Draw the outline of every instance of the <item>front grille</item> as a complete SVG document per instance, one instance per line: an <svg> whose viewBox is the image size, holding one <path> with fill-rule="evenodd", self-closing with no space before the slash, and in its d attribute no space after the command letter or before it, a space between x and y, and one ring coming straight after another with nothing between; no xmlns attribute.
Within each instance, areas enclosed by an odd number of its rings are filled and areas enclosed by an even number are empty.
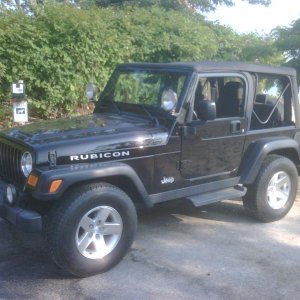
<svg viewBox="0 0 300 300"><path fill-rule="evenodd" d="M23 174L21 170L21 166L20 164L23 151L1 140L0 143L0 176L10 182L20 187L25 184L26 179Z"/></svg>

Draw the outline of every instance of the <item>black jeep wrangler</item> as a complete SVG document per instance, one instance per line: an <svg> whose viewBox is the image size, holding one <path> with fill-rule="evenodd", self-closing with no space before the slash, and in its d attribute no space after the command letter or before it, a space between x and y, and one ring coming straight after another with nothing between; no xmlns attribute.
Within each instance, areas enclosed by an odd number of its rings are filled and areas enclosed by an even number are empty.
<svg viewBox="0 0 300 300"><path fill-rule="evenodd" d="M286 215L291 208L296 196L298 180L300 133L299 104L295 69L257 65L235 62L196 62L191 63L141 64L122 64L117 67L97 102L92 115L38 123L4 131L0 135L0 216L25 232L44 231L50 254L56 264L74 275L83 276L106 271L120 261L134 240L137 223L136 205L141 204L147 207L176 198L183 198L198 206L228 199L242 198L245 208L255 217L264 222L276 221Z"/></svg>

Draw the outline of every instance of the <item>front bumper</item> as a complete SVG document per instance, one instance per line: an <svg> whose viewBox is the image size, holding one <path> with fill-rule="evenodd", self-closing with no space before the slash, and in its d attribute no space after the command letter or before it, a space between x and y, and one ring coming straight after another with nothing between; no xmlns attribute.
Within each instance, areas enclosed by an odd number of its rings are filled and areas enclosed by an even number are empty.
<svg viewBox="0 0 300 300"><path fill-rule="evenodd" d="M6 185L0 178L0 217L4 219L15 226L19 230L27 233L38 232L42 231L42 216L38 213L34 211L24 209L16 205L12 206L7 203L6 198Z"/></svg>

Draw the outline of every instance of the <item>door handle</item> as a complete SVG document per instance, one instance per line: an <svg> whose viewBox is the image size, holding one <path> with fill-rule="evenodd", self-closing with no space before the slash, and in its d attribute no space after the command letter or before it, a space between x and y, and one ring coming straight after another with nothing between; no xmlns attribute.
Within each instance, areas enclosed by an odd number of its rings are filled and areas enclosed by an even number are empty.
<svg viewBox="0 0 300 300"><path fill-rule="evenodd" d="M230 132L233 133L238 133L242 132L241 123L241 121L239 120L233 120L235 121L231 121L230 126Z"/></svg>

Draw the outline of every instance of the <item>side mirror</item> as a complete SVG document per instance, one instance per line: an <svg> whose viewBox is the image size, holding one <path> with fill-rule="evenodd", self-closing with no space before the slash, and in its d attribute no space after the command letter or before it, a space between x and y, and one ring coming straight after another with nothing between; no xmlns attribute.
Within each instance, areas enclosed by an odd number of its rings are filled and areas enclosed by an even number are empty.
<svg viewBox="0 0 300 300"><path fill-rule="evenodd" d="M214 120L216 117L216 105L214 101L206 100L200 100L198 103L197 108L197 112L198 118L205 121L210 120Z"/></svg>
<svg viewBox="0 0 300 300"><path fill-rule="evenodd" d="M96 101L97 87L92 83L88 83L86 87L86 97L91 101Z"/></svg>

